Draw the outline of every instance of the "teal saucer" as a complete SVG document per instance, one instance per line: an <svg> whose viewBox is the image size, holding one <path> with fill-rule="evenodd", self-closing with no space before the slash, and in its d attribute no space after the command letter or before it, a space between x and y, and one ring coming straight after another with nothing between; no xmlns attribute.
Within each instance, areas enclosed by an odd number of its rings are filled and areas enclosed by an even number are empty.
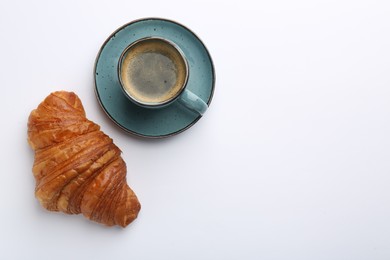
<svg viewBox="0 0 390 260"><path fill-rule="evenodd" d="M176 44L184 53L187 59L189 67L189 75L187 88L210 105L214 91L215 79L215 75L213 63L210 55L204 44L194 33L184 26L176 22L164 19L156 18L147 18L128 23L118 29L105 41L98 54L95 65L94 71L95 87L97 98L101 106L107 115L120 127L129 133L139 136L153 138L159 138L171 136L180 133L184 131L196 123L202 117L174 102L166 107L155 109L139 107L128 100L121 89L117 73L118 62L123 51L128 45L142 38L154 36L168 39Z"/></svg>

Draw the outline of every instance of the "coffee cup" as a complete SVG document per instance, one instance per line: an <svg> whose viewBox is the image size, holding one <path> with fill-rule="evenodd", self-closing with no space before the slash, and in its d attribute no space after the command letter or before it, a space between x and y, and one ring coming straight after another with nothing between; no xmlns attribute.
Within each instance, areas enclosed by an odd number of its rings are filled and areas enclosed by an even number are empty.
<svg viewBox="0 0 390 260"><path fill-rule="evenodd" d="M166 39L158 37L147 37L138 40L128 46L122 53L119 60L118 69L118 77L123 92L128 99L135 104L147 108L156 109L164 107L176 102L180 103L183 107L201 115L207 110L208 106L201 98L187 89L187 85L189 76L189 68L187 60L181 49L174 43Z"/></svg>

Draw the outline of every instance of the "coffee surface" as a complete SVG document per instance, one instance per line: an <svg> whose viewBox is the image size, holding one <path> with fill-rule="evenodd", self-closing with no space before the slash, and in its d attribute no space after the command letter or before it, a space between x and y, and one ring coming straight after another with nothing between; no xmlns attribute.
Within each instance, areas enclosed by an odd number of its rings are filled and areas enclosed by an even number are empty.
<svg viewBox="0 0 390 260"><path fill-rule="evenodd" d="M148 104L158 104L166 102L176 97L185 83L186 73L186 65L181 55L173 46L159 39L150 39L138 43L131 47L125 55L122 62L121 75L123 85L125 90L132 98L141 103Z"/></svg>

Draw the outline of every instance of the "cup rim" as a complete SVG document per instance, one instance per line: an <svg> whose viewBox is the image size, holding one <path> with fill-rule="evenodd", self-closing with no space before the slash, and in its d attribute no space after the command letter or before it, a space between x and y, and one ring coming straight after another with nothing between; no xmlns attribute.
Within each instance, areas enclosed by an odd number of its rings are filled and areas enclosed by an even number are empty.
<svg viewBox="0 0 390 260"><path fill-rule="evenodd" d="M189 67L188 62L183 52L177 44L167 39L161 37L153 36L149 36L137 40L133 42L124 49L121 54L118 63L117 69L117 73L119 81L122 91L129 100L138 105L143 107L152 108L158 108L169 104L175 101L183 92L186 88L189 76ZM138 100L127 92L124 86L123 80L122 79L121 72L123 60L128 51L140 42L148 41L151 40L159 40L164 42L172 46L179 54L185 65L185 77L184 81L178 92L170 98L162 102L143 102Z"/></svg>

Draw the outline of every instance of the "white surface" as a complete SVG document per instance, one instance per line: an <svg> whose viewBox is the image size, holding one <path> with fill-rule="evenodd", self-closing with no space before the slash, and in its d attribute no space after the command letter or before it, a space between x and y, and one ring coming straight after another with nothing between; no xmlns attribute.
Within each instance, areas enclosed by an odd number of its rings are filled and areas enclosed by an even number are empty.
<svg viewBox="0 0 390 260"><path fill-rule="evenodd" d="M289 1L168 1L0 1L0 61L2 100L1 155L0 228L0 259L300 259L390 259L390 1L305 0ZM217 76L215 96L208 112L194 127L178 136L163 140L141 140L127 135L110 122L101 110L94 95L92 73L95 57L103 41L118 27L132 20L151 16L163 17L179 21L197 33L206 44L214 60ZM26 123L29 114L50 92L61 89L75 91L82 99L88 117L98 123L123 151L123 156L128 165L128 180L143 205L139 218L126 229L108 228L88 221L82 217L49 212L42 209L34 196L34 181L31 171L34 156L26 141Z"/></svg>

